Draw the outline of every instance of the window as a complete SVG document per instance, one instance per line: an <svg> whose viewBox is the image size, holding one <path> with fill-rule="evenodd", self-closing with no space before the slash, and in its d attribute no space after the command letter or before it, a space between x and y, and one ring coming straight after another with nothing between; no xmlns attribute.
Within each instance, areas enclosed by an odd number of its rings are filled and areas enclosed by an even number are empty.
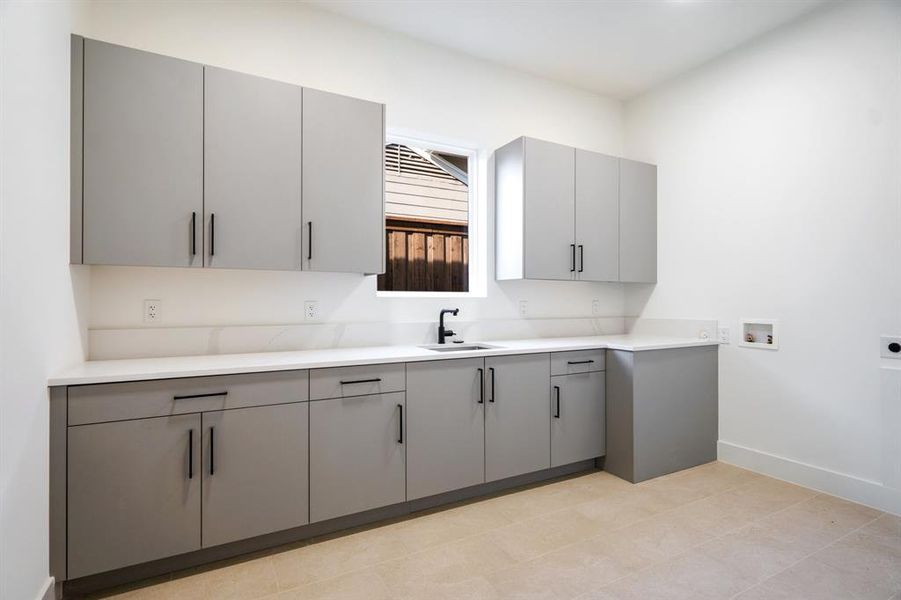
<svg viewBox="0 0 901 600"><path fill-rule="evenodd" d="M475 152L447 147L416 140L390 137L385 149L386 234L386 272L378 277L377 288L379 292L417 292L466 293L471 291L471 227L473 207L470 177L474 171Z"/></svg>

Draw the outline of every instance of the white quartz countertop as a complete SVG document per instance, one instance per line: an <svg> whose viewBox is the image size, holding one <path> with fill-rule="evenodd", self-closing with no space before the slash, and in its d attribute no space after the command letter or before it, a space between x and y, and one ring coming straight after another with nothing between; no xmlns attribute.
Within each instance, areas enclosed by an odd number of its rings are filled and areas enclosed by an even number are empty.
<svg viewBox="0 0 901 600"><path fill-rule="evenodd" d="M402 362L412 362L432 360L607 348L628 351L641 351L716 345L716 341L708 340L642 335L605 335L567 338L550 338L468 342L492 347L487 349L447 352L437 352L417 345L404 345L253 353L94 361L88 361L62 372L48 380L48 386L61 386L232 374Z"/></svg>

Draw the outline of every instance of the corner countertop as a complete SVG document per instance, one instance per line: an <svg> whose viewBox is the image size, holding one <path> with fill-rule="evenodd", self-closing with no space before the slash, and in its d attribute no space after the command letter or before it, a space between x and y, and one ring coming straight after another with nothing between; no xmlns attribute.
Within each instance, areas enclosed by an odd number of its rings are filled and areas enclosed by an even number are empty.
<svg viewBox="0 0 901 600"><path fill-rule="evenodd" d="M717 345L717 341L647 335L604 335L566 338L546 338L469 342L492 346L486 349L450 352L436 352L420 346L407 345L323 349L282 352L270 352L95 361L87 361L48 379L49 387L247 373L348 366L371 364L436 360L593 349L610 349L634 352L641 351Z"/></svg>

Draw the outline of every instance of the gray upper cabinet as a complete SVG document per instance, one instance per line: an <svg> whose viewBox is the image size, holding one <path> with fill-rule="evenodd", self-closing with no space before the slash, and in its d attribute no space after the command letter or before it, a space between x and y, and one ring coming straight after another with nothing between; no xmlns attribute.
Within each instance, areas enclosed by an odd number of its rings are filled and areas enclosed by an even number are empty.
<svg viewBox="0 0 901 600"><path fill-rule="evenodd" d="M486 481L492 481L549 468L550 426L547 404L547 393L550 377L550 359L548 353L527 355L492 357L485 359L486 373L485 432L485 463Z"/></svg>
<svg viewBox="0 0 901 600"><path fill-rule="evenodd" d="M577 278L581 280L606 282L619 280L619 217L618 158L578 149L575 152L575 238L577 246Z"/></svg>
<svg viewBox="0 0 901 600"><path fill-rule="evenodd" d="M408 433L407 456L407 499L412 500L483 483L485 479L484 359L474 358L411 363L407 365L407 429Z"/></svg>
<svg viewBox="0 0 901 600"><path fill-rule="evenodd" d="M311 521L316 522L402 502L406 500L405 479L405 434L403 428L405 400L403 391L387 394L365 395L310 402L310 457Z"/></svg>
<svg viewBox="0 0 901 600"><path fill-rule="evenodd" d="M605 373L601 371L588 372L551 377L551 466L555 467L602 456L606 453L605 433L606 429Z"/></svg>
<svg viewBox="0 0 901 600"><path fill-rule="evenodd" d="M202 267L200 229L203 207L203 68L199 64L86 39L83 48L83 263L90 264Z"/></svg>
<svg viewBox="0 0 901 600"><path fill-rule="evenodd" d="M648 282L652 283L657 281L657 167L649 164L620 158L620 280L624 282Z"/></svg>
<svg viewBox="0 0 901 600"><path fill-rule="evenodd" d="M498 280L525 279L644 282L656 282L656 166L524 137L497 149L494 156L495 176L496 230L495 275Z"/></svg>
<svg viewBox="0 0 901 600"><path fill-rule="evenodd" d="M575 153L573 148L539 140L524 138L524 200L525 208L524 231L525 241L524 266L525 278L533 279L570 280L574 278L575 267L574 246L574 226L575 210L574 181Z"/></svg>
<svg viewBox="0 0 901 600"><path fill-rule="evenodd" d="M374 274L384 272L385 243L384 238L384 105L306 88L303 92L303 173L304 269L316 271L349 272Z"/></svg>
<svg viewBox="0 0 901 600"><path fill-rule="evenodd" d="M302 265L301 175L302 119L302 87L213 67L204 67L204 232L204 265L213 267L288 270L300 270Z"/></svg>
<svg viewBox="0 0 901 600"><path fill-rule="evenodd" d="M67 558L69 578L76 578L200 549L201 545L201 415L192 414L76 426L68 429L67 493L68 531Z"/></svg>
<svg viewBox="0 0 901 600"><path fill-rule="evenodd" d="M202 480L202 547L208 547L308 524L308 402L297 403L207 412L202 414L203 443Z"/></svg>

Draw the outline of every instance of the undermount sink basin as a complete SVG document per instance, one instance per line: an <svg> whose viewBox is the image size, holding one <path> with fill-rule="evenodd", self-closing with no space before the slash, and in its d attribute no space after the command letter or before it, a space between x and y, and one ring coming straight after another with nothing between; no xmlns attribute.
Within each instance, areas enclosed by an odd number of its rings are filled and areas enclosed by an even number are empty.
<svg viewBox="0 0 901 600"><path fill-rule="evenodd" d="M452 343L448 343L443 345L433 345L421 346L422 348L433 351L440 352L469 351L492 349L497 348L497 346L492 346L483 344L471 343L464 343L458 344Z"/></svg>

